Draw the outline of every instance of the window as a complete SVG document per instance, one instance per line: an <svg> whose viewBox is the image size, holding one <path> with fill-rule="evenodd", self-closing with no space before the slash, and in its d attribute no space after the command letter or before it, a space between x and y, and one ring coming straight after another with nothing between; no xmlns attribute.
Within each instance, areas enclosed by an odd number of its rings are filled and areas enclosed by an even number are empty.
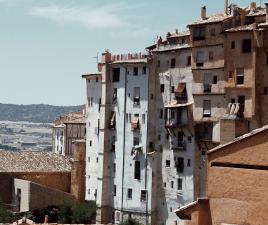
<svg viewBox="0 0 268 225"><path fill-rule="evenodd" d="M161 135L159 133L158 138L159 142L161 139Z"/></svg>
<svg viewBox="0 0 268 225"><path fill-rule="evenodd" d="M93 97L91 97L90 104L91 108L93 104Z"/></svg>
<svg viewBox="0 0 268 225"><path fill-rule="evenodd" d="M162 93L164 92L164 88L165 88L164 84L161 84L160 87L161 94Z"/></svg>
<svg viewBox="0 0 268 225"><path fill-rule="evenodd" d="M101 98L99 98L99 101L98 112L100 112L101 104Z"/></svg>
<svg viewBox="0 0 268 225"><path fill-rule="evenodd" d="M159 114L160 119L164 118L163 117L163 109L160 109Z"/></svg>
<svg viewBox="0 0 268 225"><path fill-rule="evenodd" d="M135 161L134 175L134 179L136 179L140 180L140 175L141 177L140 170L140 161Z"/></svg>
<svg viewBox="0 0 268 225"><path fill-rule="evenodd" d="M237 70L236 83L239 85L244 84L244 68L237 68Z"/></svg>
<svg viewBox="0 0 268 225"><path fill-rule="evenodd" d="M114 185L114 190L113 193L115 197L116 195L116 185Z"/></svg>
<svg viewBox="0 0 268 225"><path fill-rule="evenodd" d="M175 87L173 86L171 86L171 93L174 93L175 91Z"/></svg>
<svg viewBox="0 0 268 225"><path fill-rule="evenodd" d="M112 82L119 82L120 80L120 68L113 68L112 71Z"/></svg>
<svg viewBox="0 0 268 225"><path fill-rule="evenodd" d="M268 66L268 57L266 57L266 63Z"/></svg>
<svg viewBox="0 0 268 225"><path fill-rule="evenodd" d="M97 156L96 161L98 164L98 158Z"/></svg>
<svg viewBox="0 0 268 225"><path fill-rule="evenodd" d="M160 65L160 60L157 61L157 66L160 67L161 63Z"/></svg>
<svg viewBox="0 0 268 225"><path fill-rule="evenodd" d="M202 67L204 64L204 52L200 51L198 51L196 57L196 66L198 67Z"/></svg>
<svg viewBox="0 0 268 225"><path fill-rule="evenodd" d="M192 137L190 136L188 136L188 142L191 143L192 141Z"/></svg>
<svg viewBox="0 0 268 225"><path fill-rule="evenodd" d="M138 146L140 142L139 137L134 137L133 140L133 146Z"/></svg>
<svg viewBox="0 0 268 225"><path fill-rule="evenodd" d="M232 41L231 44L231 49L235 49L235 41Z"/></svg>
<svg viewBox="0 0 268 225"><path fill-rule="evenodd" d="M113 163L113 171L115 175L116 173L116 163Z"/></svg>
<svg viewBox="0 0 268 225"><path fill-rule="evenodd" d="M117 103L117 88L114 88L113 90L113 94L112 103L115 104Z"/></svg>
<svg viewBox="0 0 268 225"><path fill-rule="evenodd" d="M145 124L145 114L142 114L142 123Z"/></svg>
<svg viewBox="0 0 268 225"><path fill-rule="evenodd" d="M208 73L205 73L204 75L204 79L203 83L204 87L204 91L205 93L209 93L211 92L212 82L212 74Z"/></svg>
<svg viewBox="0 0 268 225"><path fill-rule="evenodd" d="M184 171L184 158L180 157L178 157L176 163L176 168L178 173L183 173Z"/></svg>
<svg viewBox="0 0 268 225"><path fill-rule="evenodd" d="M244 112L245 106L245 96L238 96L238 102L240 106L241 112Z"/></svg>
<svg viewBox="0 0 268 225"><path fill-rule="evenodd" d="M139 130L140 126L139 125L139 114L134 114L134 117L132 121L131 122L131 126L132 130L137 130L135 131Z"/></svg>
<svg viewBox="0 0 268 225"><path fill-rule="evenodd" d="M114 152L115 151L115 147L116 137L114 136L112 136L111 145L111 151Z"/></svg>
<svg viewBox="0 0 268 225"><path fill-rule="evenodd" d="M193 36L193 40L196 41L201 40L205 40L205 27L196 27L195 29L194 27Z"/></svg>
<svg viewBox="0 0 268 225"><path fill-rule="evenodd" d="M177 59L173 58L172 57L170 67L173 68L175 68L176 64L176 60Z"/></svg>
<svg viewBox="0 0 268 225"><path fill-rule="evenodd" d="M166 167L170 167L170 160L166 160Z"/></svg>
<svg viewBox="0 0 268 225"><path fill-rule="evenodd" d="M140 105L140 87L134 87L133 92L133 101L134 105Z"/></svg>
<svg viewBox="0 0 268 225"><path fill-rule="evenodd" d="M191 159L188 159L187 162L187 167L191 167Z"/></svg>
<svg viewBox="0 0 268 225"><path fill-rule="evenodd" d="M214 53L213 52L209 52L209 59L211 62L214 58Z"/></svg>
<svg viewBox="0 0 268 225"><path fill-rule="evenodd" d="M132 189L128 189L127 194L128 199L132 199Z"/></svg>
<svg viewBox="0 0 268 225"><path fill-rule="evenodd" d="M213 76L213 84L217 84L217 76Z"/></svg>
<svg viewBox="0 0 268 225"><path fill-rule="evenodd" d="M235 103L235 99L233 97L231 100L231 103Z"/></svg>
<svg viewBox="0 0 268 225"><path fill-rule="evenodd" d="M92 146L92 141L90 139L89 145Z"/></svg>
<svg viewBox="0 0 268 225"><path fill-rule="evenodd" d="M98 81L98 77L96 77L96 84Z"/></svg>
<svg viewBox="0 0 268 225"><path fill-rule="evenodd" d="M175 187L174 186L174 181L171 181L171 188Z"/></svg>
<svg viewBox="0 0 268 225"><path fill-rule="evenodd" d="M187 59L187 66L191 66L191 56L188 56Z"/></svg>
<svg viewBox="0 0 268 225"><path fill-rule="evenodd" d="M136 75L134 76L138 75L138 67L134 67L133 71L133 75Z"/></svg>
<svg viewBox="0 0 268 225"><path fill-rule="evenodd" d="M145 190L141 190L141 201L147 201L147 191Z"/></svg>
<svg viewBox="0 0 268 225"><path fill-rule="evenodd" d="M268 95L268 87L264 87L264 95Z"/></svg>
<svg viewBox="0 0 268 225"><path fill-rule="evenodd" d="M181 131L179 131L177 135L177 138L178 142L182 142L184 137L184 133Z"/></svg>
<svg viewBox="0 0 268 225"><path fill-rule="evenodd" d="M180 178L178 178L177 181L177 188L178 190L182 190L182 188L183 180Z"/></svg>
<svg viewBox="0 0 268 225"><path fill-rule="evenodd" d="M170 134L166 133L166 140L169 140L169 135Z"/></svg>
<svg viewBox="0 0 268 225"><path fill-rule="evenodd" d="M210 30L210 34L211 36L215 36L216 35L215 28L211 28Z"/></svg>
<svg viewBox="0 0 268 225"><path fill-rule="evenodd" d="M251 51L251 39L244 39L242 42L242 53L250 53Z"/></svg>
<svg viewBox="0 0 268 225"><path fill-rule="evenodd" d="M203 103L203 117L210 117L211 115L211 101L209 100L204 100Z"/></svg>
<svg viewBox="0 0 268 225"><path fill-rule="evenodd" d="M142 74L146 74L146 67L145 65L142 69Z"/></svg>

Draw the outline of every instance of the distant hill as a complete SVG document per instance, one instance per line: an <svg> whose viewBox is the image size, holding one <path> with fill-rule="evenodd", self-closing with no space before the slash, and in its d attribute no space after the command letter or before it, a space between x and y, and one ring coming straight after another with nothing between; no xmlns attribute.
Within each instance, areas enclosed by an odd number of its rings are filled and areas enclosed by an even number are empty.
<svg viewBox="0 0 268 225"><path fill-rule="evenodd" d="M67 114L71 112L81 111L83 108L83 106L55 106L43 104L24 105L8 104L4 104L0 103L0 121L2 120L15 121L24 121L40 123L50 123L54 122L55 118L61 115Z"/></svg>

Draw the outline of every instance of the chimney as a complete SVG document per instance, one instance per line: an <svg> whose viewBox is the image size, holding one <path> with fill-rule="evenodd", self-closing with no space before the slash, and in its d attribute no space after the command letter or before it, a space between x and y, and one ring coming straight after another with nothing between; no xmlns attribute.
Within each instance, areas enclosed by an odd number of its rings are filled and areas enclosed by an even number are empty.
<svg viewBox="0 0 268 225"><path fill-rule="evenodd" d="M44 223L48 223L48 215L45 215L44 222Z"/></svg>
<svg viewBox="0 0 268 225"><path fill-rule="evenodd" d="M265 3L266 9L266 23L268 23L268 3Z"/></svg>
<svg viewBox="0 0 268 225"><path fill-rule="evenodd" d="M224 11L225 15L228 15L229 14L228 11L229 2L230 1L226 0L224 2Z"/></svg>
<svg viewBox="0 0 268 225"><path fill-rule="evenodd" d="M201 9L201 17L204 21L206 18L206 6L203 6Z"/></svg>
<svg viewBox="0 0 268 225"><path fill-rule="evenodd" d="M256 10L256 2L251 2L250 5L250 10L252 11Z"/></svg>

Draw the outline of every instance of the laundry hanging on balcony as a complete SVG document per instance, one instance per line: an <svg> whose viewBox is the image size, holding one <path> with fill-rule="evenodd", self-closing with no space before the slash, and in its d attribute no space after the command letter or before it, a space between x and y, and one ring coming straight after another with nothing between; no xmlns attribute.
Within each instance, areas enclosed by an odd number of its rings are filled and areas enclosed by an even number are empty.
<svg viewBox="0 0 268 225"><path fill-rule="evenodd" d="M138 155L143 153L143 146L139 145L135 146L132 148L131 154L133 157L134 160Z"/></svg>
<svg viewBox="0 0 268 225"><path fill-rule="evenodd" d="M134 117L131 122L131 125L132 129L138 129L139 127L139 117L138 116L134 116Z"/></svg>

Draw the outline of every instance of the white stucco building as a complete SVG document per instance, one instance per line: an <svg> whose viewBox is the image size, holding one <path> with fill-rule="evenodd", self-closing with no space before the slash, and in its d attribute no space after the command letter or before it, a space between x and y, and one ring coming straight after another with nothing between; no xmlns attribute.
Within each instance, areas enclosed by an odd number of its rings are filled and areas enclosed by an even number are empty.
<svg viewBox="0 0 268 225"><path fill-rule="evenodd" d="M87 146L86 187L86 200L96 200L98 208L97 215L97 222L102 223L107 223L112 221L118 223L124 219L131 217L137 218L145 224L151 221L152 166L152 160L148 153L147 127L148 107L148 77L149 71L146 66L147 60L143 54L133 54L112 56L109 52L103 53L102 68L100 73L83 75L87 82Z"/></svg>

